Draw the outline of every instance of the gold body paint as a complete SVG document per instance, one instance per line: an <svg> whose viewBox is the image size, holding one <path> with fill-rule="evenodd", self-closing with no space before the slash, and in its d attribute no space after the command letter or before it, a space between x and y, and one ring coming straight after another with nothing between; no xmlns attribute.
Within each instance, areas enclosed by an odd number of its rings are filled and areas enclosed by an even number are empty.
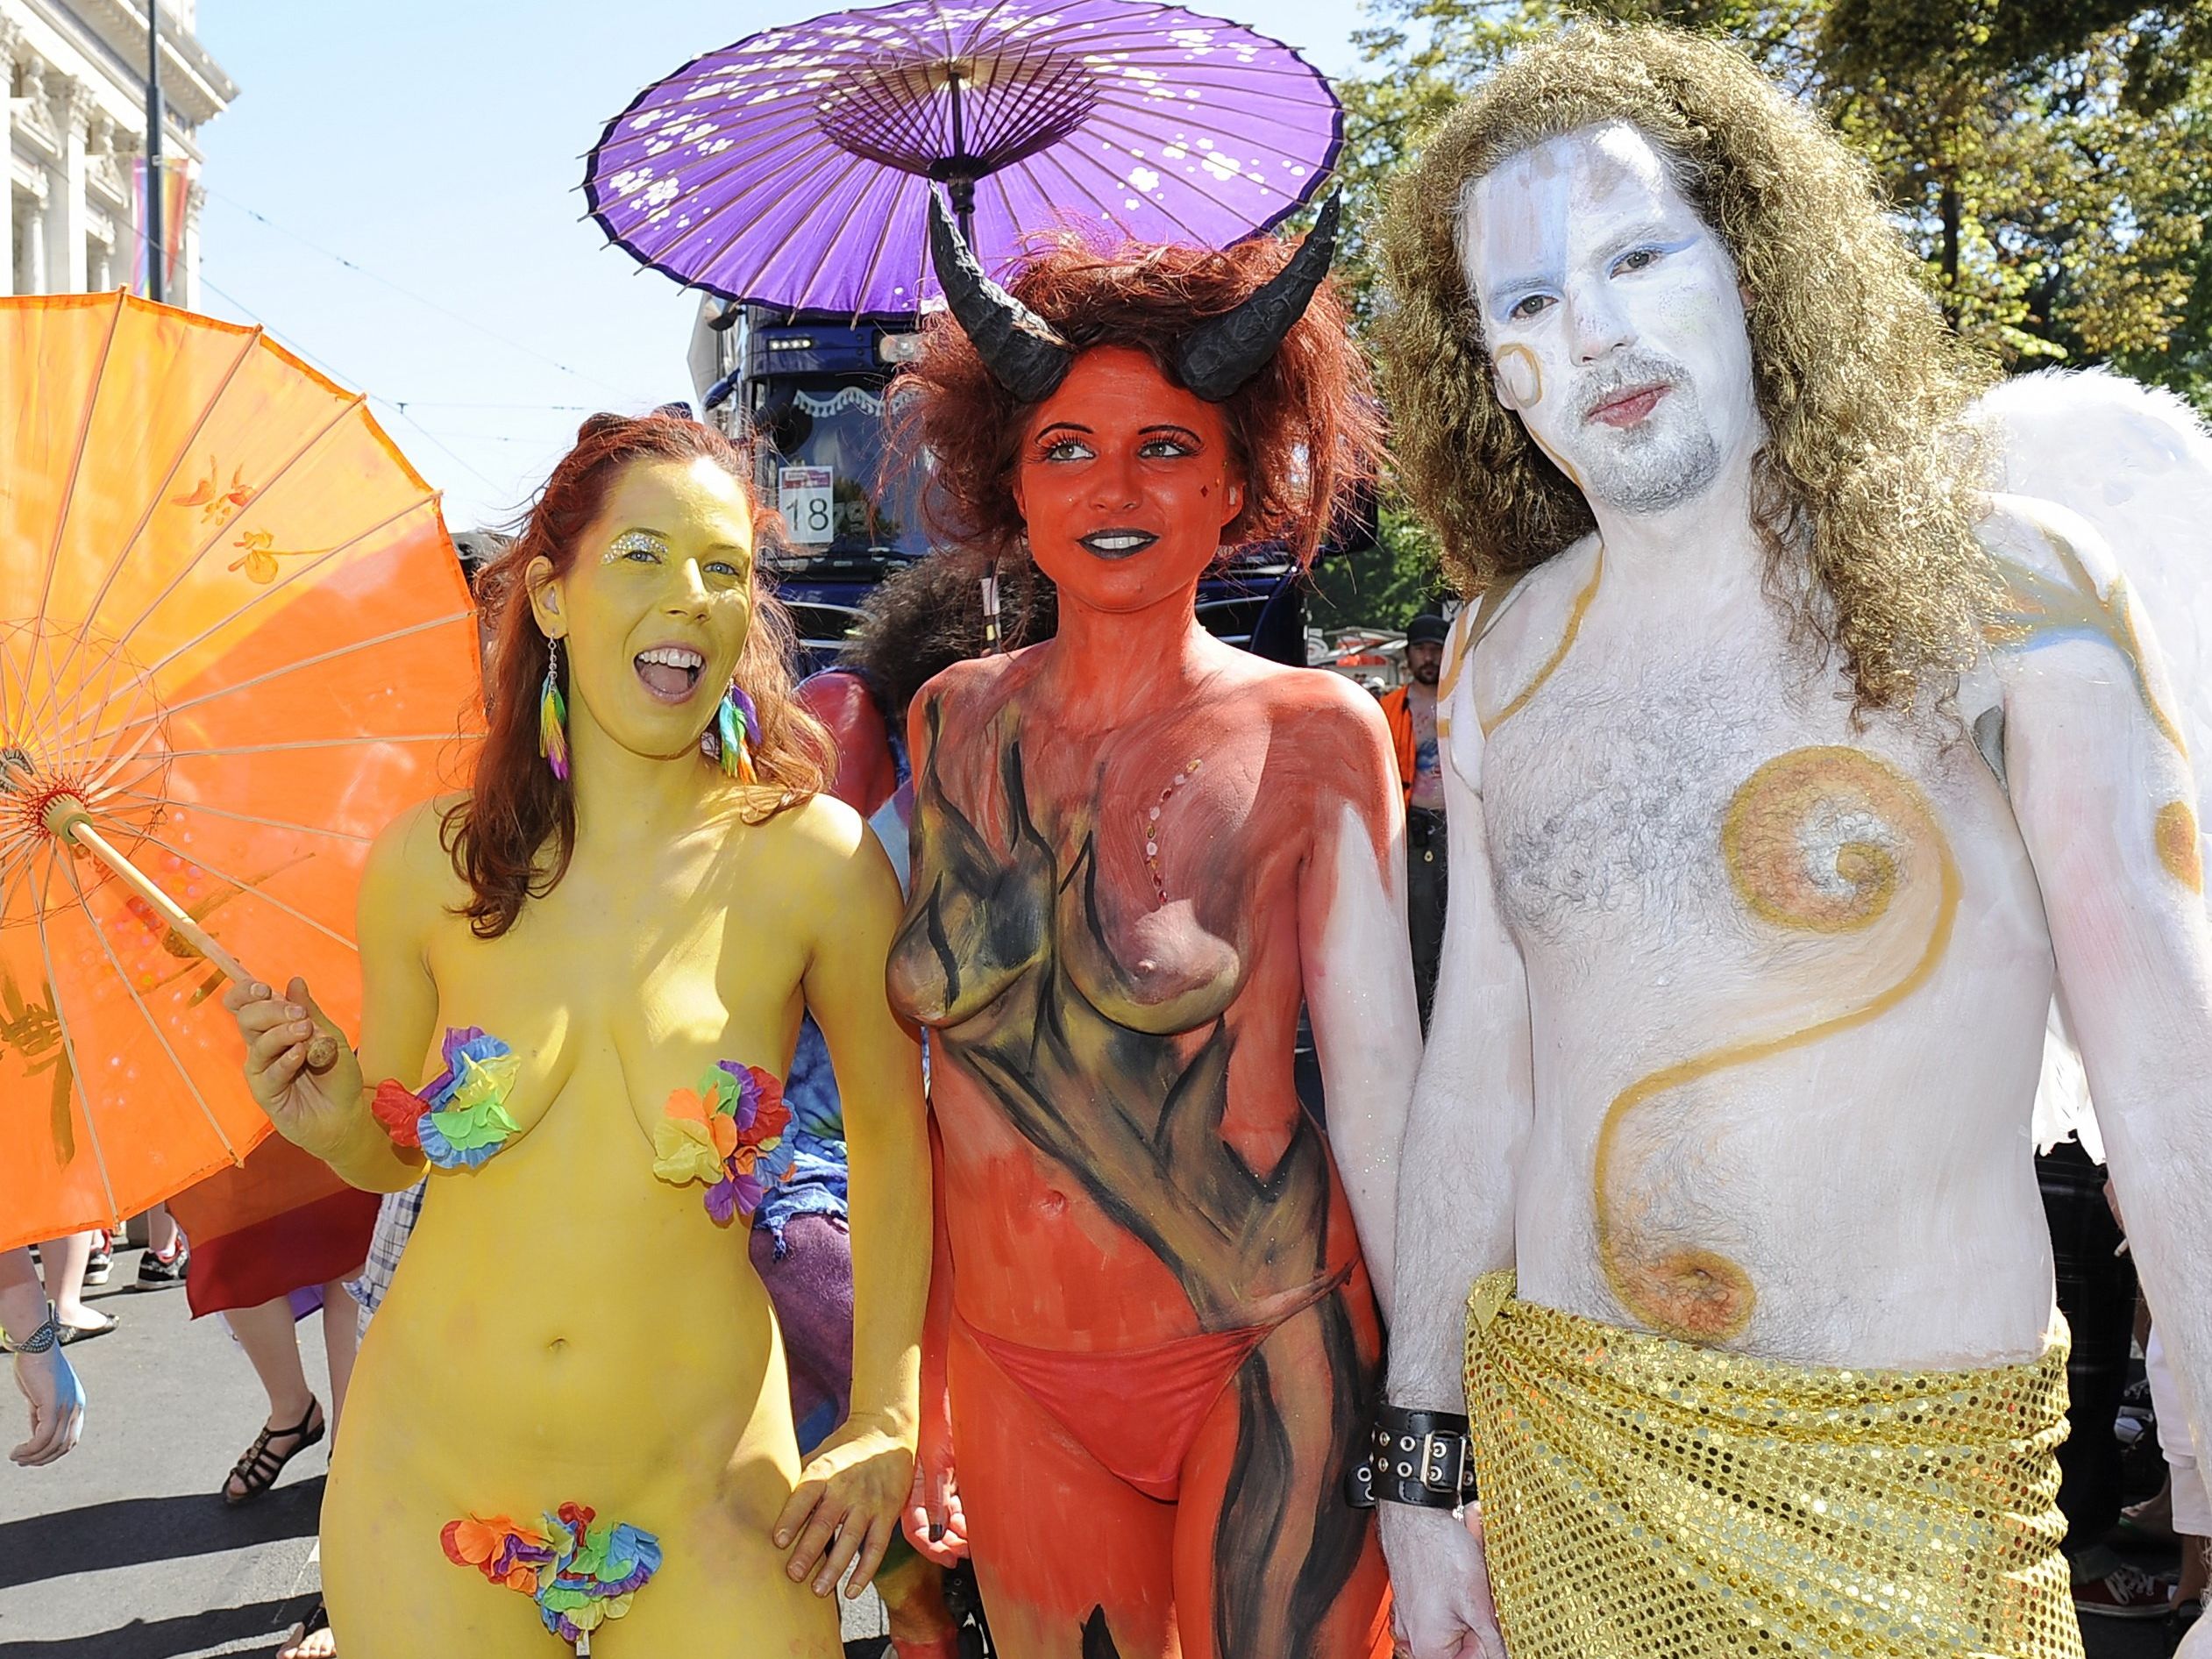
<svg viewBox="0 0 2212 1659"><path fill-rule="evenodd" d="M2186 761L2188 745L2177 724L2159 701L2144 670L2141 645L2132 621L2130 596L2123 578L2116 576L2108 591L2100 595L2093 578L2067 538L2045 528L2040 532L2066 573L2062 581L2012 559L1999 558L1996 564L2006 587L2001 611L1984 629L1985 641L1995 648L2022 647L2062 633L2088 633L2106 641L2127 663L2141 701L2155 727ZM2192 891L2202 892L2201 860L2194 808L2185 801L2174 800L2158 809L2152 823L2152 840L2162 867Z"/></svg>
<svg viewBox="0 0 2212 1659"><path fill-rule="evenodd" d="M1871 1021L1900 1003L1926 981L1947 948L1960 895L1960 873L1931 808L1918 787L1888 764L1860 749L1824 744L1791 751L1761 765L1735 793L1723 822L1719 850L1732 887L1746 910L1762 922L1798 934L1863 934L1886 920L1923 925L1881 929L1881 942L1922 940L1910 962L1881 987L1825 1015L1787 1029L1722 1045L1650 1073L1617 1094L1599 1127L1594 1174L1598 1251L1610 1285L1623 1305L1654 1330L1681 1340L1710 1343L1732 1339L1746 1329L1756 1304L1756 1288L1741 1266L1712 1250L1641 1238L1633 1217L1635 1200L1616 1190L1621 1128L1637 1108L1703 1078L1800 1048Z"/></svg>
<svg viewBox="0 0 2212 1659"><path fill-rule="evenodd" d="M1538 406L1544 396L1540 363L1533 350L1524 345L1510 344L1493 355L1493 366L1501 384L1502 402L1507 409L1519 412ZM1521 429L1540 451L1579 490L1587 491L1578 470L1524 422Z"/></svg>
<svg viewBox="0 0 2212 1659"><path fill-rule="evenodd" d="M1555 649L1527 684L1493 716L1481 719L1482 730L1486 738L1528 704L1565 660L1575 641L1586 615L1599 589L1604 573L1604 547L1599 545L1590 577L1573 602L1563 631Z"/></svg>
<svg viewBox="0 0 2212 1659"><path fill-rule="evenodd" d="M2159 860L2168 872L2194 892L2202 893L2203 878L2197 820L2192 806L2185 801L2176 799L2161 808L2155 816L2154 837Z"/></svg>

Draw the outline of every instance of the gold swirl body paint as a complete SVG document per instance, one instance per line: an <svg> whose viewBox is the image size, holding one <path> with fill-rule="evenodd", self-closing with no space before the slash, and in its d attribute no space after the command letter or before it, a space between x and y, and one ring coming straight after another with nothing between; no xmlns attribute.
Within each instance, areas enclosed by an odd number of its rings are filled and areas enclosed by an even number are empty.
<svg viewBox="0 0 2212 1659"><path fill-rule="evenodd" d="M1511 344L1499 349L1492 358L1502 403L1516 413L1536 406L1544 397L1542 367L1534 352L1525 345ZM1603 573L1604 551L1601 545L1592 578L1575 599L1563 637L1555 651L1530 683L1493 718L1476 717L1485 737L1526 704L1564 659L1573 644ZM1480 614L1459 631L1440 682L1438 696L1438 728L1440 740L1448 740L1450 730L1447 707L1463 666L1477 640L1476 627ZM1585 488L1575 466L1552 450L1524 421L1521 431L1577 489Z"/></svg>
<svg viewBox="0 0 2212 1659"><path fill-rule="evenodd" d="M1450 705L1463 671L1477 640L1477 632L1483 613L1483 602L1479 601L1463 609L1447 636L1447 659L1440 675L1436 695L1435 719L1440 744L1448 745L1451 734Z"/></svg>
<svg viewBox="0 0 2212 1659"><path fill-rule="evenodd" d="M1526 708L1566 659L1577 637L1586 615L1600 587L1604 568L1604 551L1602 542L1597 548L1590 577L1574 599L1560 639L1552 653L1531 679L1494 716L1478 716L1483 734L1486 739L1507 721Z"/></svg>
<svg viewBox="0 0 2212 1659"><path fill-rule="evenodd" d="M1501 348L1492 358L1504 406L1517 413L1537 406L1544 395L1541 366L1533 351L1524 345L1511 344ZM1525 422L1522 430L1542 454L1578 489L1586 488L1576 467L1544 442Z"/></svg>
<svg viewBox="0 0 2212 1659"><path fill-rule="evenodd" d="M2014 560L2000 558L1996 565L2006 587L2002 609L1984 629L1985 642L1996 648L2031 646L2066 636L2097 637L2111 646L2128 666L2140 699L2153 725L2185 761L2188 753L2184 736L2155 693L2144 664L2141 643L2132 620L2131 594L2120 576L2102 595L2075 548L2062 536L2045 528L2040 532L2062 566L2063 580ZM2189 801L2176 799L2158 808L2152 825L2153 844L2161 867L2192 891L2201 894L2203 883L2195 814Z"/></svg>
<svg viewBox="0 0 2212 1659"><path fill-rule="evenodd" d="M2168 872L2194 893L2203 892L2203 877L2197 819L2192 807L2186 801L2175 800L2160 808L2154 821L2154 839L2159 860Z"/></svg>
<svg viewBox="0 0 2212 1659"><path fill-rule="evenodd" d="M1725 815L1720 838L1721 858L1738 901L1760 922L1799 935L1909 935L1898 940L1912 955L1887 982L1792 1027L1718 1046L1640 1078L1615 1097L1600 1124L1594 1171L1598 1251L1610 1286L1622 1304L1652 1329L1679 1340L1711 1343L1738 1336L1749 1325L1757 1290L1744 1268L1717 1252L1643 1237L1632 1217L1635 1207L1619 1189L1632 1171L1616 1169L1623 1127L1638 1108L1703 1078L1803 1047L1871 1021L1901 1002L1927 980L1948 946L1962 887L1959 870L1932 809L1919 787L1888 764L1860 749L1825 745L1793 750L1762 765L1735 793Z"/></svg>

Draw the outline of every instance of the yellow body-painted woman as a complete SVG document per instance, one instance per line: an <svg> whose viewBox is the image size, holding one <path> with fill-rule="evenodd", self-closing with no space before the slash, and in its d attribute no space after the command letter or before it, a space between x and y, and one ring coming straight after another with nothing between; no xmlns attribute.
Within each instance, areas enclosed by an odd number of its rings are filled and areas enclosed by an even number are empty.
<svg viewBox="0 0 2212 1659"><path fill-rule="evenodd" d="M487 1540L558 1537L562 1504L594 1510L587 1537L613 1549L570 1570L610 1591L658 1549L646 1582L573 1614L606 1659L687 1653L835 1656L840 1649L830 1592L848 1561L872 1573L908 1491L929 1207L917 1050L886 1008L882 967L901 900L888 863L850 808L814 793L752 579L753 514L736 451L688 421L588 422L507 560L488 737L470 798L418 809L381 837L366 874L359 922L366 991L360 1050L319 1077L304 1067L318 1015L303 985L234 987L250 1084L281 1130L364 1188L398 1190L421 1177L413 1091L459 1054L459 1109L419 1119L433 1166L421 1221L360 1355L324 1509L323 1568L333 1629L349 1659L545 1655L541 1614L556 1567L523 1552L486 1563ZM678 1183L692 1142L751 1163L734 1129L706 1134L718 1095L740 1125L786 1069L803 1008L826 1034L846 1100L857 1314L852 1418L801 1471L771 1303L746 1257L747 1187ZM733 679L760 703L744 765L760 781L732 780L700 748ZM571 777L556 780L537 752L537 693L557 640Z"/></svg>

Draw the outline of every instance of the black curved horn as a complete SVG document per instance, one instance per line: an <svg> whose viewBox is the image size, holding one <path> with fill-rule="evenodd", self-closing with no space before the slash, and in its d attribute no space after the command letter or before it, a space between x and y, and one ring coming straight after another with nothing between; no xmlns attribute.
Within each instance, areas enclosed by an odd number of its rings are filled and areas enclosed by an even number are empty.
<svg viewBox="0 0 2212 1659"><path fill-rule="evenodd" d="M992 377L1024 404L1039 402L1056 388L1071 367L1074 352L1050 326L988 278L953 224L935 190L930 190L930 246L933 265L950 310L974 346Z"/></svg>
<svg viewBox="0 0 2212 1659"><path fill-rule="evenodd" d="M1341 191L1333 193L1322 207L1312 231L1283 269L1234 310L1206 320L1184 338L1177 351L1177 371L1185 388L1206 402L1223 402L1244 385L1274 355L1301 316L1329 270L1337 242Z"/></svg>

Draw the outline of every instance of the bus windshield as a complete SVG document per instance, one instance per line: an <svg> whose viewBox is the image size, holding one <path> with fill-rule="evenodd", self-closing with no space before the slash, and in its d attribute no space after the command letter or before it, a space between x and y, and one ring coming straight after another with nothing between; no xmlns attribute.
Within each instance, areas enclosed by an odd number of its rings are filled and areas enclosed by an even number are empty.
<svg viewBox="0 0 2212 1659"><path fill-rule="evenodd" d="M929 550L919 516L920 470L890 450L883 390L849 383L811 387L786 384L772 392L765 423L766 434L777 452L776 484L791 551L800 556L891 552L919 556Z"/></svg>

